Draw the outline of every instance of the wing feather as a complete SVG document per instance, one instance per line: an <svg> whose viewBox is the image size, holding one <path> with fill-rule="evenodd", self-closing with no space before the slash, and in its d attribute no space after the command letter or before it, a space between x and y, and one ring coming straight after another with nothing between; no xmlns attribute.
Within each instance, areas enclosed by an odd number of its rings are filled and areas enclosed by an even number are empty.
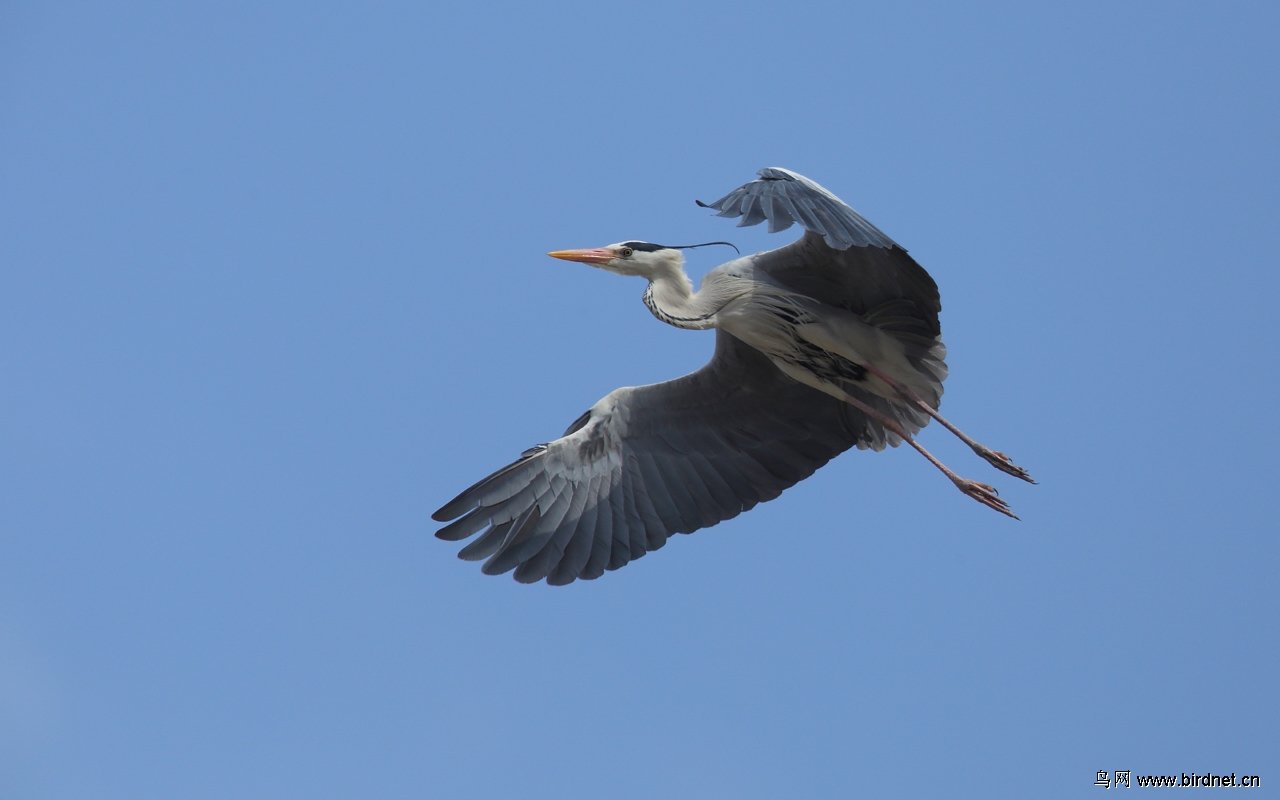
<svg viewBox="0 0 1280 800"><path fill-rule="evenodd" d="M884 248L896 246L893 240L819 184L791 171L779 168L766 168L758 172L760 178L738 188L713 203L708 204L697 201L700 206L718 210L718 216L729 218L743 217L738 227L754 225L768 218L770 234L784 230L797 220L807 229L823 237L830 248L843 251L852 246L874 246Z"/></svg>
<svg viewBox="0 0 1280 800"><path fill-rule="evenodd" d="M683 463L683 458L670 458L664 454L642 454L641 459L648 459L653 479L660 482L665 489L679 520L679 524L671 530L676 533L689 533L705 526L704 513L689 490L688 477L680 468Z"/></svg>
<svg viewBox="0 0 1280 800"><path fill-rule="evenodd" d="M560 558L563 545L557 551L556 543L561 531L574 528L568 518L574 511L574 493L565 492L564 503L553 503L548 510L549 514L538 518L536 527L530 526L523 532L519 541L513 541L484 565L489 574L498 574L516 569L515 579L520 582L531 583L542 579Z"/></svg>
<svg viewBox="0 0 1280 800"><path fill-rule="evenodd" d="M537 551L539 543L537 539L531 539L530 535L540 517L538 505L533 504L517 518L498 549L482 567L482 571L493 576L508 571Z"/></svg>
<svg viewBox="0 0 1280 800"><path fill-rule="evenodd" d="M686 523L676 498L672 493L655 461L650 454L641 452L635 454L636 476L644 487L645 493L652 505L653 510L667 536L685 529Z"/></svg>
<svg viewBox="0 0 1280 800"><path fill-rule="evenodd" d="M651 493L647 488L640 473L639 461L631 454L628 458L628 468L624 470L624 478L632 487L630 498L638 515L643 523L643 531L632 530L631 535L632 559L640 558L644 553L659 549L663 546L673 530L665 524L656 510Z"/></svg>
<svg viewBox="0 0 1280 800"><path fill-rule="evenodd" d="M685 462L696 475L700 485L704 488L708 499L714 503L718 522L737 516L743 510L744 498L730 487L723 477L715 470L701 453L694 452L686 456Z"/></svg>
<svg viewBox="0 0 1280 800"><path fill-rule="evenodd" d="M471 561L483 560L492 555L501 545L506 535L515 521L509 521L492 527L481 536L462 549L458 554L460 559Z"/></svg>
<svg viewBox="0 0 1280 800"><path fill-rule="evenodd" d="M615 491L611 492L609 496L611 508L613 512L612 540L610 548L610 557L605 569L611 571L626 565L632 558L632 537L635 532L643 533L644 525L636 513L630 496L631 488L624 469L619 468L617 472L618 484ZM643 548L639 555L643 555Z"/></svg>
<svg viewBox="0 0 1280 800"><path fill-rule="evenodd" d="M607 479L602 474L593 477L587 492L587 501L583 514L573 532L563 547L563 555L546 576L548 585L565 585L576 579L583 570L590 556L594 538L594 533L600 523L601 511L600 500L602 485Z"/></svg>
<svg viewBox="0 0 1280 800"><path fill-rule="evenodd" d="M673 491L678 492L687 497L695 510L694 523L685 533L713 525L725 517L722 510L716 507L715 500L710 490L704 483L687 456L667 458L667 471L678 476L673 485Z"/></svg>
<svg viewBox="0 0 1280 800"><path fill-rule="evenodd" d="M602 482L601 489L598 493L597 514L597 523L594 529L588 558L578 577L585 580L594 580L602 575L610 560L613 538L613 530L615 522L612 495L617 493L610 488L615 477L613 472Z"/></svg>

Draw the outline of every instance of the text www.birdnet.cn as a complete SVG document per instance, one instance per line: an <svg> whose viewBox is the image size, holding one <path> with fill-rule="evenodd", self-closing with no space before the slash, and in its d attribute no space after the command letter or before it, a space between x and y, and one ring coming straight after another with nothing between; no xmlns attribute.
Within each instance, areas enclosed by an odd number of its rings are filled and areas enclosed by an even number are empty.
<svg viewBox="0 0 1280 800"><path fill-rule="evenodd" d="M1106 788L1159 787L1186 787L1255 788L1260 787L1260 779L1258 775L1217 774L1209 773L1199 774L1195 773L1176 775L1143 775L1131 776L1130 770L1119 770L1112 772L1098 771L1094 785Z"/></svg>

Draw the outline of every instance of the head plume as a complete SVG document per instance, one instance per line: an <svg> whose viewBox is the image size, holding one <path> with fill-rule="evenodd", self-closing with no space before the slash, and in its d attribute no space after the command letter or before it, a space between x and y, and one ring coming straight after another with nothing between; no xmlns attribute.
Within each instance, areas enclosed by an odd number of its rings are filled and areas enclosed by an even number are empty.
<svg viewBox="0 0 1280 800"><path fill-rule="evenodd" d="M634 250L644 252L652 252L664 249L674 249L679 250L690 249L707 246L720 245L731 246L740 256L740 252L736 246L728 242L720 241L681 246L663 245L646 242L631 241L622 243L622 246L628 247Z"/></svg>

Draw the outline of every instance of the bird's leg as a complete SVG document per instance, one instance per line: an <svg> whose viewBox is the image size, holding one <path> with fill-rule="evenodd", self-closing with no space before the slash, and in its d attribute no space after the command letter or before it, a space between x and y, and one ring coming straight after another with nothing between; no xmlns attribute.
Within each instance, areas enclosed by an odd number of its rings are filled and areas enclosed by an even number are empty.
<svg viewBox="0 0 1280 800"><path fill-rule="evenodd" d="M843 400L879 422L914 448L947 476L962 492L988 507L1013 518L1019 519L999 497L995 487L962 478L952 471L923 447L894 419L880 412L846 393L841 392Z"/></svg>
<svg viewBox="0 0 1280 800"><path fill-rule="evenodd" d="M924 411L959 438L981 457L1001 471L1031 483L1036 483L1025 469L1013 463L1009 457L1001 452L990 449L974 440L944 418L931 406L908 387L891 378L867 363L864 367L872 374L887 384L905 400Z"/></svg>

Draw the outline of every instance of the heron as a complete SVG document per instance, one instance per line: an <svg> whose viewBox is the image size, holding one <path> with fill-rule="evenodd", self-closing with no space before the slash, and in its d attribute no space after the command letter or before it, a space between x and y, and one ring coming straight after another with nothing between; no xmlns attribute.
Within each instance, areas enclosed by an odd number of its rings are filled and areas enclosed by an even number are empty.
<svg viewBox="0 0 1280 800"><path fill-rule="evenodd" d="M463 560L482 561L484 574L514 573L515 581L559 585L594 579L662 547L670 536L710 527L772 499L851 447L877 451L907 443L937 467L961 492L989 508L1017 519L993 486L958 476L913 437L934 419L996 469L1034 484L1029 474L1006 455L978 443L937 413L947 371L939 321L940 299L936 283L907 251L821 185L785 168L765 168L752 180L713 203L694 202L746 227L768 221L770 234L800 223L804 235L779 249L738 257L707 272L697 291L684 269L683 250L714 244L668 246L633 239L597 248L555 251L549 256L647 280L642 302L658 320L681 329L717 331L711 362L691 374L662 383L614 390L576 419L559 439L524 450L518 459L466 489L432 516L447 523L435 536L453 542L482 534L457 553Z"/></svg>

